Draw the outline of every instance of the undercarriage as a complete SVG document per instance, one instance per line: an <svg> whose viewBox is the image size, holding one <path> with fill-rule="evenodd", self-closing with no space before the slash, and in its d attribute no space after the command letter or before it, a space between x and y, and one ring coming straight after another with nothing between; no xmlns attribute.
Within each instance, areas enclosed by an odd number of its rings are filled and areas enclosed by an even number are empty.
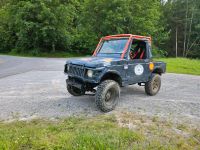
<svg viewBox="0 0 200 150"><path fill-rule="evenodd" d="M80 90L84 93L87 92L91 92L95 93L96 91L97 90L93 89L99 85L95 83L92 83L86 82L81 79L72 77L70 77L66 80L66 84L74 87Z"/></svg>

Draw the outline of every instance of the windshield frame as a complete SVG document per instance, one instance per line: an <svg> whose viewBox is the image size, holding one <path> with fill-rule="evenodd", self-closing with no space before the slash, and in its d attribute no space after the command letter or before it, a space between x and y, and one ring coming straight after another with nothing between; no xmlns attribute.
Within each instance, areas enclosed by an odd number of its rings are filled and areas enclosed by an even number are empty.
<svg viewBox="0 0 200 150"><path fill-rule="evenodd" d="M96 52L92 55L94 56L98 56L98 54L102 54L112 56L113 54L113 58L116 54L118 54L120 58L121 58L121 57L127 48L127 43L129 46L129 43L130 37L116 37L118 38L113 37L112 38L106 39L104 39L102 38L97 46L96 51L95 49ZM101 52L103 53L100 52L105 41L119 40L123 39L122 40L126 39L126 41L121 51L122 52L110 53L105 53Z"/></svg>
<svg viewBox="0 0 200 150"><path fill-rule="evenodd" d="M127 41L128 43L128 38L118 38L116 39L115 37L114 39L104 40L102 42L99 48L98 53L99 54L109 54L107 55L112 54L122 54L126 45ZM115 51L113 52L108 53L110 52L100 52L105 49L102 49L104 45L105 44L107 44L104 42L115 41L120 41L121 39L121 43L124 39L124 43L121 44L125 44L121 46L123 46L120 50L120 52L114 52L118 50L114 48L113 50ZM114 47L116 46L115 44ZM112 43L111 44L112 46Z"/></svg>
<svg viewBox="0 0 200 150"><path fill-rule="evenodd" d="M104 40L116 39L127 38L128 38L128 40L122 54L121 55L121 59L128 59L127 56L128 50L130 47L130 43L131 45L132 39L134 39L147 40L151 46L152 39L149 35L149 38L148 36L144 36L129 34L119 34L117 35L112 35L106 36L101 38L95 50L94 51L93 56L97 56L98 53Z"/></svg>

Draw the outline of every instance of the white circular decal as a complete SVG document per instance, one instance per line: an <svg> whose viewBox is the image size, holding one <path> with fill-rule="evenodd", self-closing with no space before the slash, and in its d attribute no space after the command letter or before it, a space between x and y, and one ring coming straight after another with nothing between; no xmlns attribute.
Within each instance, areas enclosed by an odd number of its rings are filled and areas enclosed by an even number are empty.
<svg viewBox="0 0 200 150"><path fill-rule="evenodd" d="M139 64L135 66L134 70L136 75L142 75L144 71L144 67L140 64Z"/></svg>

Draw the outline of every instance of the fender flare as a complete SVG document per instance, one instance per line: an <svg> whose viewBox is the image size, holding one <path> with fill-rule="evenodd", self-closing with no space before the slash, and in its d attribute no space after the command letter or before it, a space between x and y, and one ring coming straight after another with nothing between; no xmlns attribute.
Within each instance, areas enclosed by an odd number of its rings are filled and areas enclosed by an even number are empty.
<svg viewBox="0 0 200 150"><path fill-rule="evenodd" d="M119 82L120 87L122 84L122 78L119 72L114 70L107 70L100 78L100 82L106 79L110 79L116 81L118 84Z"/></svg>
<svg viewBox="0 0 200 150"><path fill-rule="evenodd" d="M164 73L164 71L162 67L155 67L153 71L152 72L152 73L156 73L160 75L163 73Z"/></svg>

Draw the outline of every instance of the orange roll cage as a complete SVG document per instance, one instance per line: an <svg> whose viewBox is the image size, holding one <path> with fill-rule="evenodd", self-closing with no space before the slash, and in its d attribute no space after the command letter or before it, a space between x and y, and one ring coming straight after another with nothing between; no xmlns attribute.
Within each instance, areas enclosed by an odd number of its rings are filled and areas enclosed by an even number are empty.
<svg viewBox="0 0 200 150"><path fill-rule="evenodd" d="M126 38L126 37L128 38L128 42L127 42L123 51L121 55L121 59L124 59L124 57L127 51L131 41L132 41L132 39L142 40L143 41L147 41L151 44L152 39L150 38L152 37L144 36L129 34L119 34L117 35L112 35L106 36L100 39L100 40L93 54L93 56L96 56L98 52L103 41L108 40L115 39Z"/></svg>

